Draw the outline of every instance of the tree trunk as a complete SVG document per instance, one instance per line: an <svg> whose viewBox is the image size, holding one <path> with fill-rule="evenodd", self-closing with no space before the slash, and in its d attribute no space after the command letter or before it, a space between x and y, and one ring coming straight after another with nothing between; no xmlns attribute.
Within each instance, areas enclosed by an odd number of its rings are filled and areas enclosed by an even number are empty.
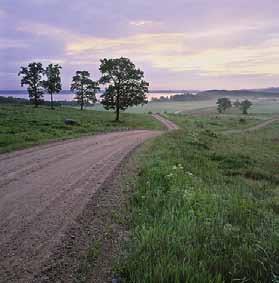
<svg viewBox="0 0 279 283"><path fill-rule="evenodd" d="M120 113L119 107L117 107L116 112L116 121L119 121L119 111Z"/></svg>
<svg viewBox="0 0 279 283"><path fill-rule="evenodd" d="M39 103L38 102L37 90L35 90L34 97L34 107L37 108Z"/></svg>
<svg viewBox="0 0 279 283"><path fill-rule="evenodd" d="M51 97L51 109L54 110L53 99L53 95L54 94L50 93Z"/></svg>
<svg viewBox="0 0 279 283"><path fill-rule="evenodd" d="M81 100L81 112L83 110L84 106L84 98L83 87L82 85L82 89Z"/></svg>
<svg viewBox="0 0 279 283"><path fill-rule="evenodd" d="M116 121L119 121L120 110L119 101L119 95L117 95L116 102Z"/></svg>

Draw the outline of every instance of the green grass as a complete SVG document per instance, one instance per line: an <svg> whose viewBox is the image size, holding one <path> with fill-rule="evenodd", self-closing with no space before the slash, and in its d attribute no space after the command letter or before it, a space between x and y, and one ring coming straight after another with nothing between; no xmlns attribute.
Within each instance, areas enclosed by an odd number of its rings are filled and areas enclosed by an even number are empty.
<svg viewBox="0 0 279 283"><path fill-rule="evenodd" d="M197 111L201 112L206 111L210 108L211 111L217 111L216 104L217 98L199 101L172 102L149 102L148 104L141 106L131 107L126 110L127 113L175 113L191 111ZM259 101L253 102L253 106L250 108L249 112L255 114L279 114L279 101ZM101 104L97 104L92 107L87 108L98 111L106 111ZM240 115L240 110L234 108L226 112L234 114ZM231 98L232 102L236 100L236 98ZM242 100L245 98L240 98L238 99ZM75 108L79 108L78 106Z"/></svg>
<svg viewBox="0 0 279 283"><path fill-rule="evenodd" d="M0 117L1 121L0 128L0 153L30 146L35 144L44 143L50 140L56 140L68 138L75 138L84 135L91 135L100 132L106 132L120 130L135 129L162 129L161 124L148 115L140 114L132 114L122 113L120 117L122 122L114 122L115 116L113 112L82 111L70 108L59 108L52 110L46 107L40 107L36 109L32 106L24 105L16 105L2 104L0 107ZM79 122L80 126L71 126L63 124L65 119L73 119Z"/></svg>
<svg viewBox="0 0 279 283"><path fill-rule="evenodd" d="M167 134L148 143L143 153L137 156L141 169L135 183L136 188L131 198L130 209L131 217L130 221L131 237L126 250L126 256L118 270L127 282L163 283L182 282L198 283L239 282L251 282L256 283L279 282L279 124L276 123L255 133L232 135L224 135L216 129L230 129L232 121L224 119L213 125L210 119L194 118L178 116L175 120L184 126L181 130ZM202 121L203 127L198 126Z"/></svg>
<svg viewBox="0 0 279 283"><path fill-rule="evenodd" d="M151 113L149 112L156 113L173 113L182 111L191 110L210 107L211 106L215 106L217 102L213 99L209 99L211 100L198 101L180 102L150 102L146 105L140 106L131 107L126 110L129 113ZM95 106L91 108L98 111L104 111L104 108L100 105L95 105Z"/></svg>
<svg viewBox="0 0 279 283"><path fill-rule="evenodd" d="M226 115L214 114L210 114L203 116L196 116L193 121L190 115L178 115L168 114L167 117L172 120L182 128L187 129L189 128L189 122L191 119L194 127L202 129L208 129L219 132L230 129L243 129L248 128L254 126L258 124L264 120L271 117L264 115L255 115L251 114L247 115L225 114Z"/></svg>
<svg viewBox="0 0 279 283"><path fill-rule="evenodd" d="M279 114L279 102L278 100L272 102L272 101L260 103L257 103L252 107L250 112L256 114L260 113L273 114Z"/></svg>

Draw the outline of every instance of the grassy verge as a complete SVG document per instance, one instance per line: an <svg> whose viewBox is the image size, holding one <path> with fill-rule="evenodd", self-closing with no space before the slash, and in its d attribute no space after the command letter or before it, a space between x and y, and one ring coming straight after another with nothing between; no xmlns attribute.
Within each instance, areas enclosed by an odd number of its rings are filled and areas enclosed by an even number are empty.
<svg viewBox="0 0 279 283"><path fill-rule="evenodd" d="M279 177L278 173L279 163L279 123L254 133L226 136L214 131L216 125L212 125L205 118L202 128L194 118L180 121L186 129L165 135L148 144L144 153L138 157L141 170L136 182L136 187L131 200L131 239L128 245L126 258L121 262L120 273L127 282L167 282L190 282L194 283L215 282L279 282ZM227 128L230 122L223 120L222 129Z"/></svg>
<svg viewBox="0 0 279 283"><path fill-rule="evenodd" d="M189 128L189 121L192 121L192 126L202 129L203 128L209 129L218 132L226 130L237 129L245 129L254 126L258 124L264 120L271 118L270 116L266 115L236 115L226 114L222 115L218 114L211 114L200 116L196 116L193 120L191 115L176 115L168 114L168 118L172 120L176 123L182 128L187 129Z"/></svg>
<svg viewBox="0 0 279 283"><path fill-rule="evenodd" d="M32 106L24 105L18 105L2 104L0 107L0 153L37 144L46 142L50 140L54 140L78 137L84 135L90 135L99 132L106 132L118 130L137 129L162 129L161 124L148 115L140 114L121 114L122 122L118 123L114 122L114 113L108 112L86 111L82 111L70 108L58 108L54 111L47 107L40 107L36 109ZM77 126L64 125L64 119L73 119L81 124Z"/></svg>

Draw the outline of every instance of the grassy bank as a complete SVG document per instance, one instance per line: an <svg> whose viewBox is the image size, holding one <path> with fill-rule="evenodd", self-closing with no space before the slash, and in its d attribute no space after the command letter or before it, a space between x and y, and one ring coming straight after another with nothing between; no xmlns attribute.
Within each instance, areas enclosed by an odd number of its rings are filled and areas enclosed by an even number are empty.
<svg viewBox="0 0 279 283"><path fill-rule="evenodd" d="M24 105L20 105L0 104L0 152L10 151L15 149L27 147L36 144L46 142L50 140L55 140L67 138L73 138L85 135L90 135L99 132L106 132L118 130L137 129L161 129L161 124L148 115L138 114L129 114L123 113L120 117L122 121L118 123L114 122L115 115L111 112L83 111L70 108L58 108L54 111L47 107L40 107L36 109L32 106ZM81 125L72 126L63 124L65 119L72 119L77 121Z"/></svg>
<svg viewBox="0 0 279 283"><path fill-rule="evenodd" d="M182 125L182 130L162 136L147 145L143 154L138 156L141 171L137 179L130 205L131 215L131 239L126 250L127 254L121 265L120 272L127 282L163 283L180 282L202 283L209 282L279 282L279 177L278 173L279 163L279 124L274 124L257 132L228 136L216 131L216 127L222 130L231 127L231 121L224 119L221 125L212 125L209 118L191 119L177 116L176 121Z"/></svg>

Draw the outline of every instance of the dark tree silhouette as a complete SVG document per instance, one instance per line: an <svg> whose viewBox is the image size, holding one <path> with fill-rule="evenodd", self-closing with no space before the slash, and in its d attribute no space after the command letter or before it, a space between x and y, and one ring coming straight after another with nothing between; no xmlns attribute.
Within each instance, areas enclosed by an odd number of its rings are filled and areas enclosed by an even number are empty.
<svg viewBox="0 0 279 283"><path fill-rule="evenodd" d="M71 86L71 91L73 91L76 95L75 99L77 100L81 107L81 110L83 110L85 104L91 103L93 104L97 101L96 98L96 92L100 90L98 86L98 82L94 81L90 79L90 73L87 71L77 71L75 77L74 75L73 80Z"/></svg>
<svg viewBox="0 0 279 283"><path fill-rule="evenodd" d="M218 99L216 104L218 105L217 108L218 112L221 113L222 113L228 109L232 107L232 105L230 99L226 98L220 98Z"/></svg>
<svg viewBox="0 0 279 283"><path fill-rule="evenodd" d="M108 85L102 97L102 101L101 102L107 110L111 109L115 110L116 114L116 121L119 121L120 110L124 110L130 106L138 105L147 103L146 93L148 92L148 88L149 84L143 80L144 76L144 72L139 69L136 69L135 65L127 58L122 57L115 59L105 59L101 60L100 70L102 74L102 76L99 81L101 84Z"/></svg>
<svg viewBox="0 0 279 283"><path fill-rule="evenodd" d="M241 102L240 105L240 109L241 109L243 114L247 115L248 113L248 109L252 106L252 102L248 100L245 100Z"/></svg>
<svg viewBox="0 0 279 283"><path fill-rule="evenodd" d="M27 67L21 67L21 69L19 73L18 72L18 76L22 76L21 82L21 86L28 85L27 89L29 94L30 101L34 103L35 107L39 107L38 106L42 100L44 91L43 86L42 77L44 73L44 69L41 63L32 62L34 63L30 63Z"/></svg>
<svg viewBox="0 0 279 283"><path fill-rule="evenodd" d="M56 94L60 93L61 89L62 89L60 73L60 69L62 69L62 67L56 64L56 65L51 64L46 68L45 73L47 80L42 82L46 92L50 94L51 98L51 109L54 109L53 100L53 94Z"/></svg>

